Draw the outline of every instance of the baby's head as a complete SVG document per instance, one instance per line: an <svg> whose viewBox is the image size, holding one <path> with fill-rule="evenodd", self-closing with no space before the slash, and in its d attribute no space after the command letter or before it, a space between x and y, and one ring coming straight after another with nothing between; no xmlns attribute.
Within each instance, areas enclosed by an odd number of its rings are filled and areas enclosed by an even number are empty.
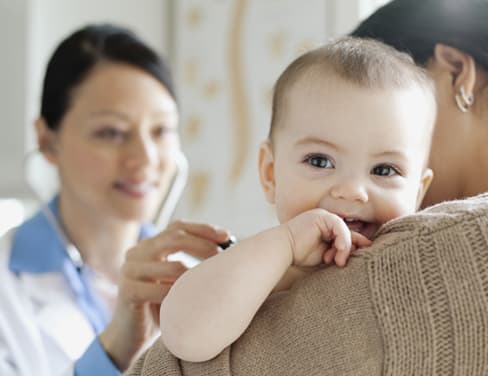
<svg viewBox="0 0 488 376"><path fill-rule="evenodd" d="M427 167L430 144L436 110L433 84L423 69L415 65L409 56L379 42L353 38L344 38L302 55L288 66L277 81L274 91L271 127L268 140L261 145L259 157L260 179L268 201L275 204L279 221L284 222L307 210L320 207L342 217L351 229L371 238L380 225L393 218L412 213L417 209L432 178L432 173Z"/></svg>

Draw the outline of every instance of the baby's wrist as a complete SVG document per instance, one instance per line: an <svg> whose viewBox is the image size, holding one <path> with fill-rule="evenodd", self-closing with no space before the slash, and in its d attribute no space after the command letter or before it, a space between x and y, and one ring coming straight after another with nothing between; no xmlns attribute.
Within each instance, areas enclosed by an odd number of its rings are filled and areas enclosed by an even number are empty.
<svg viewBox="0 0 488 376"><path fill-rule="evenodd" d="M284 248L286 248L282 251L286 256L288 265L293 265L295 261L295 256L296 244L294 236L292 231L288 223L285 223L277 227L280 232L280 237L284 240L285 244Z"/></svg>

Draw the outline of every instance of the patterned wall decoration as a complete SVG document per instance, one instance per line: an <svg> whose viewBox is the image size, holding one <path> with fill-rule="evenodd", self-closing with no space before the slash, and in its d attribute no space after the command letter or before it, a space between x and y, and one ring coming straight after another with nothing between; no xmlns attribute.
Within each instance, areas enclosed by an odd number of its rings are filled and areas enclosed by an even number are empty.
<svg viewBox="0 0 488 376"><path fill-rule="evenodd" d="M228 44L228 55L231 107L234 117L234 131L232 137L232 148L234 151L232 158L230 177L230 182L232 186L236 184L241 175L248 158L250 150L250 131L249 112L250 110L246 94L246 89L244 83L244 63L242 59L242 50L241 41L243 36L246 7L248 6L248 0L236 0L232 11Z"/></svg>
<svg viewBox="0 0 488 376"><path fill-rule="evenodd" d="M183 149L190 163L190 175L188 185L175 215L191 220L208 222L224 226L239 236L246 236L274 223L274 210L265 200L260 188L257 170L257 155L259 143L266 138L270 119L270 108L273 84L281 72L296 56L326 40L326 0L307 0L305 7L302 1L292 0L176 0L174 4L174 66L178 82L181 107L181 130Z"/></svg>

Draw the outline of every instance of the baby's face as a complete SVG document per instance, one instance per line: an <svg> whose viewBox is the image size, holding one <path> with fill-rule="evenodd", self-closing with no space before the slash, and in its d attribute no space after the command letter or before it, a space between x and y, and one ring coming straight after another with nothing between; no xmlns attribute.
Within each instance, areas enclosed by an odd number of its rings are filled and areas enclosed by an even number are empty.
<svg viewBox="0 0 488 376"><path fill-rule="evenodd" d="M412 213L416 210L425 190L430 182L430 170L424 169L429 139L428 135L429 123L433 121L433 109L425 94L418 89L385 90L362 88L335 78L320 82L299 82L290 89L284 103L281 119L273 137L273 152L264 145L273 174L272 188L266 193L269 201L275 203L279 221L284 222L307 210L320 207L338 215L343 218L351 229L371 238L382 224L396 217Z"/></svg>

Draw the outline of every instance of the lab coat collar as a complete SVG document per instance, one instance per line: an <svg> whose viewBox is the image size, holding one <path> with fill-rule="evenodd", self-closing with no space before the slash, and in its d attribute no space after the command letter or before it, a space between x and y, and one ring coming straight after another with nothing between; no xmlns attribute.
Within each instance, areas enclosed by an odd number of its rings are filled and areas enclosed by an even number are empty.
<svg viewBox="0 0 488 376"><path fill-rule="evenodd" d="M9 269L13 272L17 273L21 272L34 273L62 272L75 266L67 254L62 240L40 210L36 215L22 224L16 231L14 236L9 264ZM157 232L156 228L151 224L141 224L140 239L154 236ZM47 204L57 220L59 221L59 198L56 196Z"/></svg>

